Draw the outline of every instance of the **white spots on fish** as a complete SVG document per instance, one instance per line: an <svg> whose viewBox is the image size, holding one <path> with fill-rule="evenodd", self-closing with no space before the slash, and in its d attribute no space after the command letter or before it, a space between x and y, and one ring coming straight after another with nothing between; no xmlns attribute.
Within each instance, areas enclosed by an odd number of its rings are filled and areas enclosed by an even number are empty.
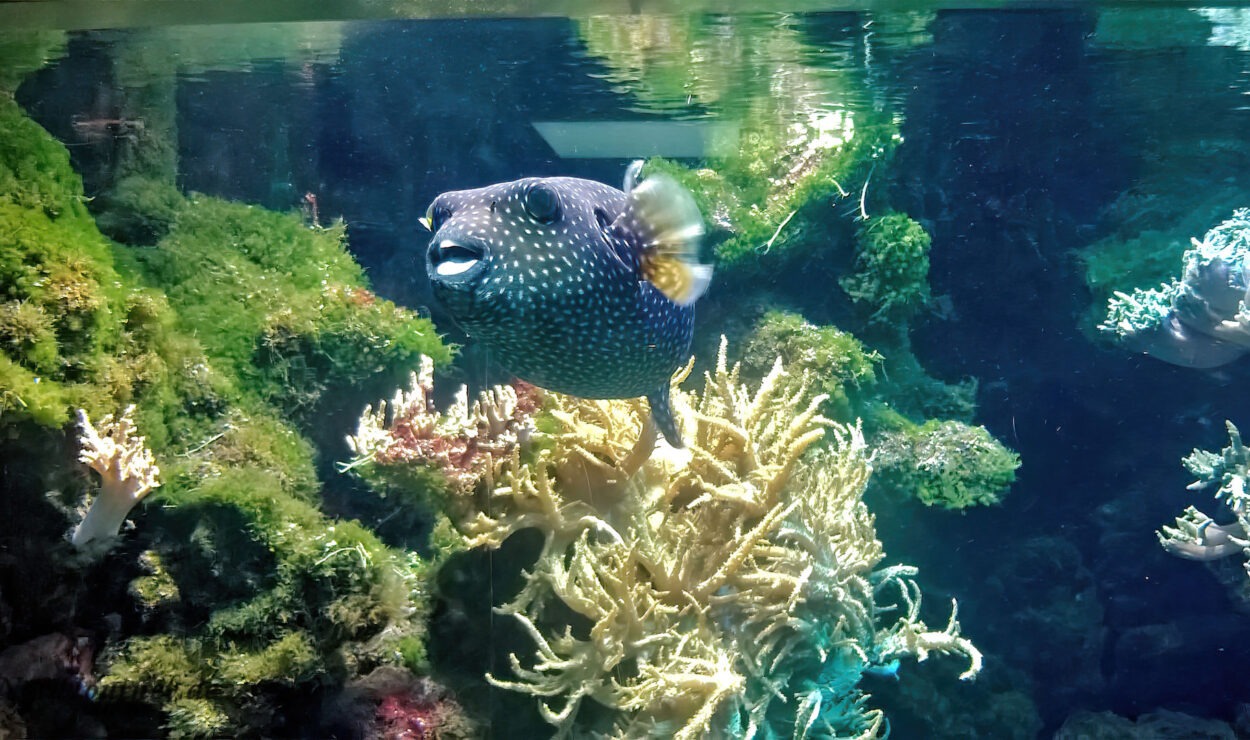
<svg viewBox="0 0 1250 740"><path fill-rule="evenodd" d="M635 253L645 238L636 217L620 218L625 202L624 193L601 184L567 178L551 178L540 182L557 192L562 215L548 224L529 217L522 199L527 188L541 181L530 179L450 195L451 214L442 227L456 231L458 238L480 241L488 247L487 266L490 275L481 284L493 287L455 316L471 335L497 348L499 362L522 377L554 389L591 397L625 397L646 394L662 386L689 349L693 311L673 304L638 277Z"/></svg>

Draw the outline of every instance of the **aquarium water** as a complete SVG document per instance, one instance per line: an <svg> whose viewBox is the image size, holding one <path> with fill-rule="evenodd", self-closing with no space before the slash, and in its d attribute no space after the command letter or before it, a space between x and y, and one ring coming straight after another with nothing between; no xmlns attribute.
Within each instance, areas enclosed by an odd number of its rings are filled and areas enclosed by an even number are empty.
<svg viewBox="0 0 1250 740"><path fill-rule="evenodd" d="M0 3L0 738L510 738L1177 739L1250 737L1250 457L1239 435L1250 414L1250 8L1177 2L657 2L279 1L44 0Z"/></svg>

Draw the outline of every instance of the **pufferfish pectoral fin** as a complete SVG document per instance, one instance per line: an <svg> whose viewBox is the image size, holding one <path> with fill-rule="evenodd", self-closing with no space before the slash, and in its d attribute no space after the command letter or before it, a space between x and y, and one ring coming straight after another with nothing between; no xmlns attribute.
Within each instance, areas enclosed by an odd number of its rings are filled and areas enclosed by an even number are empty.
<svg viewBox="0 0 1250 740"><path fill-rule="evenodd" d="M668 383L646 396L654 423L664 437L668 444L677 449L681 449L685 446L678 428L670 397L670 388Z"/></svg>
<svg viewBox="0 0 1250 740"><path fill-rule="evenodd" d="M612 226L639 249L642 276L671 300L680 305L690 305L705 292L711 281L712 266L699 263L699 247L705 228L698 207L689 192L669 176L656 173L630 189L624 210Z"/></svg>

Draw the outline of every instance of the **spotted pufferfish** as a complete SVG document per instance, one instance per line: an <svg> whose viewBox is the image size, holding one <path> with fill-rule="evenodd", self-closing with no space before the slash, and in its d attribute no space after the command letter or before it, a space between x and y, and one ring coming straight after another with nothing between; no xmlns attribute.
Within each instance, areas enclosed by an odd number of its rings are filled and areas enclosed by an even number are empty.
<svg viewBox="0 0 1250 740"><path fill-rule="evenodd" d="M469 336L488 347L504 369L539 387L580 397L602 399L646 396L655 425L672 446L683 446L670 401L670 377L690 357L695 303L711 282L712 268L698 261L699 244L704 233L703 219L691 195L671 177L659 174L639 180L642 162L634 162L627 171L623 191L595 181L568 177L528 178L475 189L442 193L432 202L422 223L434 233L426 254L427 271L435 297Z"/></svg>

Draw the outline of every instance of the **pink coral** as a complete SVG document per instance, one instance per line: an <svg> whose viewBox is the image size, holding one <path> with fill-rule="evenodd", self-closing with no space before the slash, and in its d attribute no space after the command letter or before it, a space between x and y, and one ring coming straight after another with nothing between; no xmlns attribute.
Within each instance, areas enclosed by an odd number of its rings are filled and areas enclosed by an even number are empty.
<svg viewBox="0 0 1250 740"><path fill-rule="evenodd" d="M463 491L472 490L491 467L491 461L525 438L531 425L531 418L541 405L542 392L534 386L520 382L482 392L471 406L465 388L461 388L452 406L444 413L440 413L433 401L433 364L428 358L423 358L419 373L413 373L409 389L398 391L389 403L367 408L361 418L356 434L347 439L357 458L347 468L366 462L387 466L402 466L416 463L431 466L441 471L456 489Z"/></svg>
<svg viewBox="0 0 1250 740"><path fill-rule="evenodd" d="M439 704L424 697L418 697L409 692L384 696L378 706L376 716L382 736L394 740L425 740L435 738L441 721L442 708Z"/></svg>

